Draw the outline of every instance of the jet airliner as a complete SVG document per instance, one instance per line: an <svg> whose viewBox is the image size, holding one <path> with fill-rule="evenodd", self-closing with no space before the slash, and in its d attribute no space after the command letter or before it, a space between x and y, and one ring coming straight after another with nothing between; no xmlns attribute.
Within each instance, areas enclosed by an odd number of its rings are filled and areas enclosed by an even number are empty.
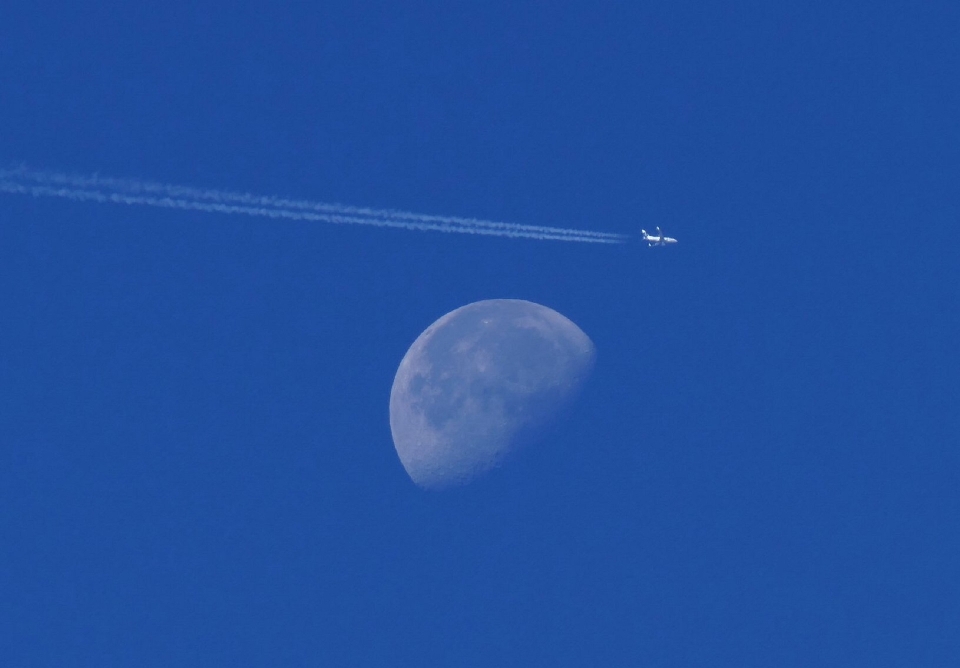
<svg viewBox="0 0 960 668"><path fill-rule="evenodd" d="M664 246L668 244L673 244L677 243L677 239L664 236L658 225L656 235L651 235L645 230L641 230L643 240L648 242L648 246L652 247L655 246Z"/></svg>

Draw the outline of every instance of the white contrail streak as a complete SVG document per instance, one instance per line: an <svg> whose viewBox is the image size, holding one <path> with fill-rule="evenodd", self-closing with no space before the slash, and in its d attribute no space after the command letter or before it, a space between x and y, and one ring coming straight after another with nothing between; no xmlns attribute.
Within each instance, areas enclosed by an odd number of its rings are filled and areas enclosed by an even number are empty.
<svg viewBox="0 0 960 668"><path fill-rule="evenodd" d="M627 239L622 235L565 228L525 225L456 217L428 215L399 211L375 209L235 193L224 191L167 185L143 181L33 171L21 169L0 171L0 192L31 195L37 197L59 197L73 200L134 205L292 220L364 225L412 230L587 243L619 244Z"/></svg>

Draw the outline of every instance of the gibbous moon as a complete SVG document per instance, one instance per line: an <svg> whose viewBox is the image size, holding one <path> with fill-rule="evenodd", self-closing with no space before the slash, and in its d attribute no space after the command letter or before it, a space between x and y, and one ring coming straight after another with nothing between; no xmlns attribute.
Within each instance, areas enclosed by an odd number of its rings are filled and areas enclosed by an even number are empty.
<svg viewBox="0 0 960 668"><path fill-rule="evenodd" d="M500 464L510 453L535 438L538 427L544 426L573 398L592 369L596 351L589 337L566 317L545 306L522 300L497 299L474 302L444 315L421 334L405 354L394 379L390 399L390 425L395 448L406 471L417 485L432 490L463 484Z"/></svg>

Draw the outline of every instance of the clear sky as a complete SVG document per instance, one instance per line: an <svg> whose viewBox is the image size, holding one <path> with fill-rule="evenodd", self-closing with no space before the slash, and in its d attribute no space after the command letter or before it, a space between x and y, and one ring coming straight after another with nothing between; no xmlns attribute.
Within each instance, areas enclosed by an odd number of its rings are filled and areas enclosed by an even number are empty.
<svg viewBox="0 0 960 668"><path fill-rule="evenodd" d="M960 662L960 270L960 6L955 2L358 3L50 2L7 0L0 11L0 165L139 178L209 188L628 234L659 225L681 243L669 248L484 238L0 195L0 666L378 665L947 666ZM391 443L387 409L393 374L410 343L436 318L471 301L513 297L545 304L576 322L597 345L597 366L579 401L544 442L472 486L443 493L425 493L407 478Z"/></svg>

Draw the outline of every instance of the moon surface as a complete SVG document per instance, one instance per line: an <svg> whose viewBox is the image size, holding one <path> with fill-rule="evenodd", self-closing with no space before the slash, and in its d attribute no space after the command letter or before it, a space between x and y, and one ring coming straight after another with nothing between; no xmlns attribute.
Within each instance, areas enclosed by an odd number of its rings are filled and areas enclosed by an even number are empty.
<svg viewBox="0 0 960 668"><path fill-rule="evenodd" d="M454 310L430 325L415 341L405 355L396 374L390 395L390 426L397 454L411 479L425 489L439 489L463 484L499 465L513 451L535 439L538 429L546 425L572 400L592 369L596 351L591 340L576 324L554 310L529 301L506 299L478 301Z"/></svg>

